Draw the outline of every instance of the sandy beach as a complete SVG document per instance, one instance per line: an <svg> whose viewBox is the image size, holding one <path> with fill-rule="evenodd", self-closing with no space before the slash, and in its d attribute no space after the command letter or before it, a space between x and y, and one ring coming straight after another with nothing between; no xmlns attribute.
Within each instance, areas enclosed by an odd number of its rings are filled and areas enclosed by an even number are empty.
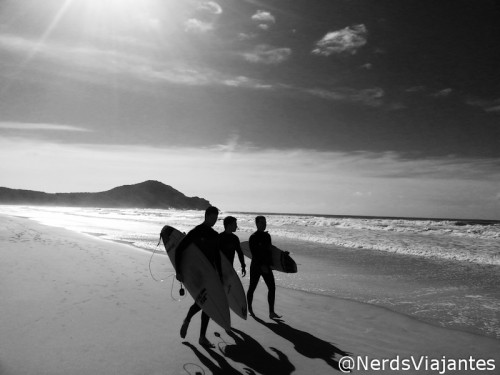
<svg viewBox="0 0 500 375"><path fill-rule="evenodd" d="M276 311L284 315L281 322L270 321L267 316L266 289L262 282L255 293L254 308L257 317L244 321L232 314L233 333L229 334L211 321L207 336L217 347L211 351L198 345L199 317L194 317L185 340L179 337L180 324L193 300L189 296L180 302L170 299L171 282L154 282L148 270L150 253L136 248L59 228L46 226L27 219L0 215L0 295L1 299L0 324L0 375L49 374L313 374L340 373L339 360L345 354L372 360L372 370L354 369L353 373L405 373L409 374L498 373L500 364L500 341L478 335L436 327L379 307L347 300L281 288L277 290ZM453 360L462 360L462 369L453 371ZM412 358L422 364L419 370L408 364ZM447 367L436 370L433 360L445 363ZM389 368L399 364L399 371ZM246 290L248 276L243 281ZM466 359L468 370L464 369Z"/></svg>

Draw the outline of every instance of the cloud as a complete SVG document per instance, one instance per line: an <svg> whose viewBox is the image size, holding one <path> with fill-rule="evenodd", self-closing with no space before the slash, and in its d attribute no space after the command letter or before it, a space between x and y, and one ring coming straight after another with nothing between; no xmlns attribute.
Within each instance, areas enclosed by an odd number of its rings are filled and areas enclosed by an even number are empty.
<svg viewBox="0 0 500 375"><path fill-rule="evenodd" d="M425 86L414 86L409 88L408 88L404 91L407 92L412 93L419 92L423 92L427 90Z"/></svg>
<svg viewBox="0 0 500 375"><path fill-rule="evenodd" d="M243 55L246 60L253 63L258 63L270 65L279 64L284 62L289 59L293 51L289 48L278 48L270 46L265 44L262 44L255 47L254 51L244 53Z"/></svg>
<svg viewBox="0 0 500 375"><path fill-rule="evenodd" d="M286 212L291 209L312 213L395 216L498 218L498 182L500 178L498 165L483 160L443 158L420 160L404 160L396 153L359 153L324 152L297 149L293 150L258 149L245 145L235 133L221 145L202 148L165 148L130 145L87 145L61 144L0 137L0 159L10 163L0 163L0 177L11 186L46 191L102 191L111 187L154 178L169 183L187 194L205 197L225 210ZM465 203L475 204L475 209L471 210ZM63 181L61 175L68 176Z"/></svg>
<svg viewBox="0 0 500 375"><path fill-rule="evenodd" d="M473 106L479 107L485 111L486 112L493 113L500 113L500 98L491 100L487 99L470 98L466 100L466 104Z"/></svg>
<svg viewBox="0 0 500 375"><path fill-rule="evenodd" d="M208 2L201 3L198 9L201 10L207 11L207 12L215 15L219 15L223 13L223 10L221 6L217 3L212 1L208 1Z"/></svg>
<svg viewBox="0 0 500 375"><path fill-rule="evenodd" d="M447 97L453 92L453 89L449 88L447 88L442 90L441 90L432 94L431 96L438 98Z"/></svg>
<svg viewBox="0 0 500 375"><path fill-rule="evenodd" d="M261 10L257 10L257 12L250 18L254 21L260 22L263 23L275 23L276 21L275 17L270 13L271 12Z"/></svg>
<svg viewBox="0 0 500 375"><path fill-rule="evenodd" d="M363 47L367 42L366 36L367 32L365 25L359 24L351 27L347 27L341 30L330 32L326 34L323 38L316 43L316 47L312 52L312 53L323 56L329 56L333 54L348 53L355 54L359 48Z"/></svg>
<svg viewBox="0 0 500 375"><path fill-rule="evenodd" d="M257 37L257 34L253 33L239 33L238 36L238 40L242 41L254 39Z"/></svg>
<svg viewBox="0 0 500 375"><path fill-rule="evenodd" d="M198 34L204 34L213 31L215 28L215 24L220 15L224 12L222 8L218 3L211 1L200 3L196 10L196 17L190 18L184 22L184 29L186 32Z"/></svg>
<svg viewBox="0 0 500 375"><path fill-rule="evenodd" d="M213 30L215 28L214 27L213 23L199 20L195 18L191 18L184 22L185 31L188 32L202 34L206 33Z"/></svg>
<svg viewBox="0 0 500 375"><path fill-rule="evenodd" d="M25 131L28 130L53 131L60 131L83 132L89 132L90 130L84 128L68 125L49 124L43 123L31 123L9 122L0 122L0 129Z"/></svg>
<svg viewBox="0 0 500 375"><path fill-rule="evenodd" d="M221 81L223 85L234 87L238 87L258 89L271 89L275 86L263 83L258 80L243 76L238 76L236 77L229 78Z"/></svg>
<svg viewBox="0 0 500 375"><path fill-rule="evenodd" d="M375 88L363 89L359 90L350 88L342 88L329 90L321 89L310 89L304 90L308 93L321 98L334 101L355 102L361 103L370 106L377 107L383 105L383 98L385 94L383 89L377 87Z"/></svg>
<svg viewBox="0 0 500 375"><path fill-rule="evenodd" d="M271 89L273 86L257 79L241 75L232 75L213 69L199 66L195 64L157 60L151 56L127 53L116 50L104 50L93 47L74 46L60 43L47 43L38 51L37 62L48 62L54 65L46 71L51 80L53 75L60 76L77 81L98 85L107 85L112 84L114 88L131 91L150 90L155 87L150 84L162 85L166 83L190 86L205 86L214 85L236 87L251 89ZM9 50L20 55L32 49L37 42L24 38L0 36L0 45L8 46ZM280 49L261 51L261 55L253 57L263 63L278 63L284 60L288 56L287 52ZM134 82L142 82L147 85L131 84ZM122 79L114 79L117 75Z"/></svg>
<svg viewBox="0 0 500 375"><path fill-rule="evenodd" d="M369 175L376 177L396 179L431 179L447 180L451 181L456 180L479 181L500 181L500 159L461 158L453 157L430 158L418 159L405 159L400 157L399 154L393 152L379 153L368 153L360 153L360 157L365 160L371 159L370 166L371 172L367 170L365 172Z"/></svg>

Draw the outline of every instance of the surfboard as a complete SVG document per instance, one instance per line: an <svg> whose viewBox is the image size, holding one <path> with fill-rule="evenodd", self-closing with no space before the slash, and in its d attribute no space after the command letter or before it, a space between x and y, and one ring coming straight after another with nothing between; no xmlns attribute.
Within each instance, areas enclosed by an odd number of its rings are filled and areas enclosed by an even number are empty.
<svg viewBox="0 0 500 375"><path fill-rule="evenodd" d="M196 302L207 315L224 329L229 330L231 327L229 307L227 296L218 274L207 258L195 244L191 243L184 251L182 262L180 266L184 280L183 282L187 290ZM185 235L172 227L168 226L164 226L160 234L170 260L175 270L175 254L177 246Z"/></svg>
<svg viewBox="0 0 500 375"><path fill-rule="evenodd" d="M240 279L237 273L234 269L232 265L224 254L221 254L221 267L223 280L223 284L227 297L230 309L243 319L247 320L247 303L246 294L243 287Z"/></svg>
<svg viewBox="0 0 500 375"><path fill-rule="evenodd" d="M271 247L271 260L272 258L271 268L277 271L288 273L297 273L297 265L296 263L289 254L273 245ZM252 255L250 250L249 241L245 241L241 243L241 248L245 256L251 259Z"/></svg>
<svg viewBox="0 0 500 375"><path fill-rule="evenodd" d="M247 304L246 295L240 279L237 273L234 269L233 266L225 256L221 253L221 264L224 290L225 291L230 309L243 319L247 319ZM161 231L166 235L161 238L168 236L168 240L163 239L164 244L171 261L175 268L175 258L170 257L169 249L173 249L175 255L175 249L185 236L185 235L176 229L170 226L165 226Z"/></svg>

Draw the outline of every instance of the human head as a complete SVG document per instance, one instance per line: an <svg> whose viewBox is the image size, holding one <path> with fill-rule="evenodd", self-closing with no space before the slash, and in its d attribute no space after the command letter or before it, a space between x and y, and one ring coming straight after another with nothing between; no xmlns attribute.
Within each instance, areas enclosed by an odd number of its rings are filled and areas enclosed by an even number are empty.
<svg viewBox="0 0 500 375"><path fill-rule="evenodd" d="M266 229L267 224L266 219L264 216L257 216L255 219L256 226L258 230L262 230L262 231Z"/></svg>
<svg viewBox="0 0 500 375"><path fill-rule="evenodd" d="M231 216L226 216L223 221L224 227L226 230L230 225L235 224L236 226L237 220L235 217Z"/></svg>
<svg viewBox="0 0 500 375"><path fill-rule="evenodd" d="M217 208L213 206L209 206L205 211L205 222L211 226L215 225L215 224L217 221L219 212L218 208Z"/></svg>

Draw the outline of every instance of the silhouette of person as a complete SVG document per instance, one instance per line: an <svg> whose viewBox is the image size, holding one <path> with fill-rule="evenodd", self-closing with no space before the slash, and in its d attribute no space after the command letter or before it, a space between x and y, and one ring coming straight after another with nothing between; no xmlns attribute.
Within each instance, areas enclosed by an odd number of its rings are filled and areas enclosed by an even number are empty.
<svg viewBox="0 0 500 375"><path fill-rule="evenodd" d="M255 316L252 308L253 296L261 276L262 276L268 288L268 294L269 316L272 319L280 318L281 316L277 315L274 310L275 300L275 291L276 289L274 276L270 266L272 262L271 255L271 236L265 230L267 226L266 218L263 216L257 216L255 220L257 231L252 234L249 239L249 244L252 257L250 268L250 282L247 294L248 310L251 315Z"/></svg>
<svg viewBox="0 0 500 375"><path fill-rule="evenodd" d="M326 363L335 369L340 371L338 360L335 358L338 353L341 356L350 356L352 353L347 352L337 347L332 343L319 338L307 332L292 327L281 320L277 319L272 323L266 322L256 317L255 320L259 323L267 327L278 335L291 342L294 346L297 352L306 357L323 359Z"/></svg>
<svg viewBox="0 0 500 375"><path fill-rule="evenodd" d="M219 246L220 250L226 257L231 265L233 265L235 254L237 252L241 266L242 272L242 276L245 277L246 273L246 266L243 252L242 252L239 239L234 233L237 229L237 219L232 216L228 216L223 220L225 230L219 234Z"/></svg>
<svg viewBox="0 0 500 375"><path fill-rule="evenodd" d="M181 242L177 248L175 260L177 273L176 277L179 281L183 282L183 276L180 272L180 267L184 254L184 250L193 242L208 259L217 271L220 277L221 273L221 260L218 245L218 233L212 228L217 222L219 211L216 207L211 206L206 209L204 222L191 230ZM209 316L204 312L202 312L201 319L201 324L199 342L200 345L213 348L215 347L206 337L206 333L209 321ZM186 317L183 322L179 335L183 338L186 336L189 324L193 316L202 309L197 305L196 301L190 308Z"/></svg>

